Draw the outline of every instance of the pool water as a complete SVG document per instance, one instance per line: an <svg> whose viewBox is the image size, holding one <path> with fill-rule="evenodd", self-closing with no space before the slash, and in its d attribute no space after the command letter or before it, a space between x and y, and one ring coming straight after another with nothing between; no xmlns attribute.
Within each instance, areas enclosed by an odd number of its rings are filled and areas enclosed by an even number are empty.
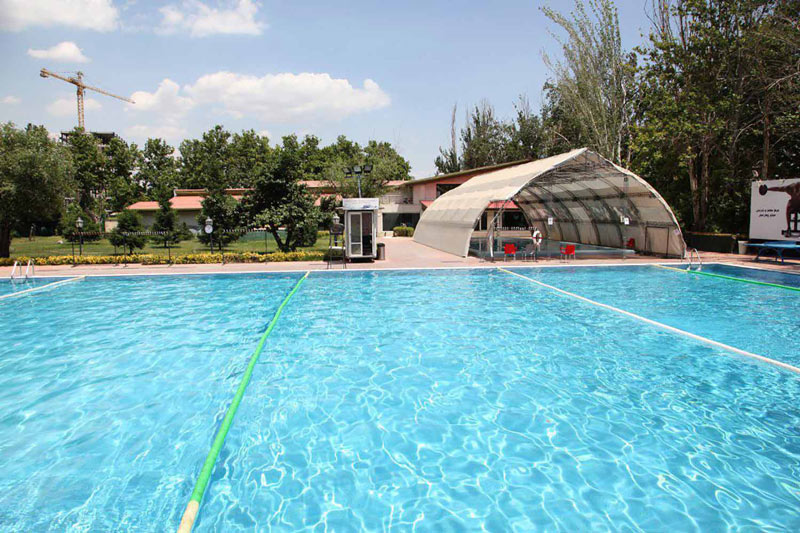
<svg viewBox="0 0 800 533"><path fill-rule="evenodd" d="M800 526L800 385L798 376L576 301L498 270L312 273L287 306L266 345L221 454L195 526L195 531L284 531L609 529L676 530L768 529L795 530ZM0 328L9 334L0 347L0 523L12 531L115 530L160 531L176 528L210 444L263 329L299 274L91 279L0 304ZM796 321L799 293L646 267L514 269L524 275L759 354L797 362Z"/></svg>
<svg viewBox="0 0 800 533"><path fill-rule="evenodd" d="M4 280L0 280L0 296L14 293L56 282L65 278L29 278L27 279L17 279L13 281L6 279Z"/></svg>

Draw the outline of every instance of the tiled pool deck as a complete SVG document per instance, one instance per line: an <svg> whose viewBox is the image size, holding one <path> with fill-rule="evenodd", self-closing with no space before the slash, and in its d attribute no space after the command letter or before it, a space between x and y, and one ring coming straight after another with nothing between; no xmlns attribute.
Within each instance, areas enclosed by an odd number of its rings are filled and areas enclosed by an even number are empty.
<svg viewBox="0 0 800 533"><path fill-rule="evenodd" d="M218 272L256 272L326 270L327 263L320 261L306 262L252 263L177 265L154 265L146 266L138 264L120 265L41 266L36 268L37 276L118 275L188 274ZM348 270L381 269L493 267L504 263L500 261L493 264L474 257L461 258L417 243L408 238L386 238L380 240L386 244L386 260L369 263L351 263L347 265ZM703 262L720 262L796 273L800 273L800 261L790 261L785 264L777 263L770 259L754 262L752 256L701 252ZM657 262L681 262L675 259L669 260L645 256L625 258L595 259L579 259L569 262L573 265L631 264ZM545 259L537 261L536 266L563 265L558 259ZM0 278L11 276L11 267L0 267ZM341 263L334 263L332 269L342 269ZM535 263L515 261L516 263L533 265ZM506 265L515 264L509 260Z"/></svg>

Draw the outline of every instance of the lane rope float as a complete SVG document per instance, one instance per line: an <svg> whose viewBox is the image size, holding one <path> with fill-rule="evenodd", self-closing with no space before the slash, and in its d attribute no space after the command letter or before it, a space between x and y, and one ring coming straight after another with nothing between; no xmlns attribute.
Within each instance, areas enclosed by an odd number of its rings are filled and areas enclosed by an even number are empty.
<svg viewBox="0 0 800 533"><path fill-rule="evenodd" d="M740 349L723 343L682 330L612 306L595 301L590 299L564 290L506 269L498 266L499 270L561 294L623 315L670 332L675 333L730 352L776 366L795 373L800 374L800 368L786 363Z"/></svg>
<svg viewBox="0 0 800 533"><path fill-rule="evenodd" d="M800 287L795 287L773 283L747 279L701 271L682 269L654 264L653 266L664 269L690 274L700 275L752 284L757 285L773 287L800 292Z"/></svg>
<svg viewBox="0 0 800 533"><path fill-rule="evenodd" d="M274 328L284 308L309 275L311 271L307 271L285 298L276 311L250 359L239 386L221 424L195 484L190 500L186 507L177 533L187 533L191 532L199 510L200 505L214 469L216 462L241 401L267 339Z"/></svg>
<svg viewBox="0 0 800 533"><path fill-rule="evenodd" d="M8 294L0 296L0 300L20 296L25 294L29 294L62 285L67 283L84 280L87 276L82 275L59 281L50 283L44 285L39 287L35 287L21 291Z"/></svg>

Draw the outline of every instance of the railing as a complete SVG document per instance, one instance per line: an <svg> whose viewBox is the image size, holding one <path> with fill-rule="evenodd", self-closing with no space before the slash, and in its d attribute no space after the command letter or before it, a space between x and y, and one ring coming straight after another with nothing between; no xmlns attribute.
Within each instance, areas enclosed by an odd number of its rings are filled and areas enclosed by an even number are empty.
<svg viewBox="0 0 800 533"><path fill-rule="evenodd" d="M25 274L25 279L27 279L33 276L35 276L35 263L33 259L29 259L27 263Z"/></svg>
<svg viewBox="0 0 800 533"><path fill-rule="evenodd" d="M689 250L688 258L689 260L688 270L692 270L693 264L694 264L692 259L694 254L697 259L697 266L696 270L698 271L702 270L702 260L700 256L699 252L695 247Z"/></svg>
<svg viewBox="0 0 800 533"><path fill-rule="evenodd" d="M10 280L13 281L15 277L15 271L18 269L19 265L18 261L15 261L12 267L11 275L10 276Z"/></svg>

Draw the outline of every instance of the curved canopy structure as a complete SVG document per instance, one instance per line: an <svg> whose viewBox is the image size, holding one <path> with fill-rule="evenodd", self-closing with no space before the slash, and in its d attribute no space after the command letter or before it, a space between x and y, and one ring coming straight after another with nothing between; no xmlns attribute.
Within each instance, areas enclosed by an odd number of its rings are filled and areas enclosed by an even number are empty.
<svg viewBox="0 0 800 533"><path fill-rule="evenodd" d="M484 210L493 202L513 202L522 210L530 225L539 229L546 239L618 248L622 248L631 243L636 250L664 255L683 256L686 245L674 214L659 193L643 179L583 147L555 156L479 175L439 197L422 215L414 234L414 241L460 256L467 256L472 233Z"/></svg>

